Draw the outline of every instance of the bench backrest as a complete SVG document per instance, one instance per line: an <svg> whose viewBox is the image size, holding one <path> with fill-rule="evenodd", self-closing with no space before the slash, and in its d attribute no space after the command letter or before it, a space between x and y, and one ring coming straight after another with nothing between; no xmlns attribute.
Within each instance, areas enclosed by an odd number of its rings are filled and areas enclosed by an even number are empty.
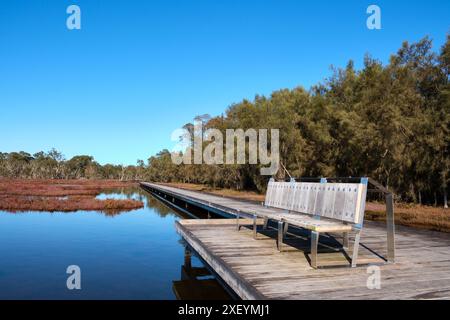
<svg viewBox="0 0 450 320"><path fill-rule="evenodd" d="M265 201L266 206L298 212L315 216L325 217L355 224L362 224L364 217L365 205L367 190L367 184L363 183L317 183L295 182L280 182L270 181L267 190Z"/></svg>

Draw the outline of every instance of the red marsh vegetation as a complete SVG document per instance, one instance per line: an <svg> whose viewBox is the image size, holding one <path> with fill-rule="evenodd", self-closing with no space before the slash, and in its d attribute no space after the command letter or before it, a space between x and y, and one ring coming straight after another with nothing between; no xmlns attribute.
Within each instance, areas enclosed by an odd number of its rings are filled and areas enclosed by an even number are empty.
<svg viewBox="0 0 450 320"><path fill-rule="evenodd" d="M118 189L125 188L135 187L138 183L128 182L123 182L115 180L34 180L0 179L0 210L10 211L14 212L21 211L28 211L71 212L80 210L87 211L101 211L107 213L116 213L122 211L128 211L144 207L143 203L139 201L126 199L122 200L110 199L102 200L96 199L96 196L105 192L112 192Z"/></svg>

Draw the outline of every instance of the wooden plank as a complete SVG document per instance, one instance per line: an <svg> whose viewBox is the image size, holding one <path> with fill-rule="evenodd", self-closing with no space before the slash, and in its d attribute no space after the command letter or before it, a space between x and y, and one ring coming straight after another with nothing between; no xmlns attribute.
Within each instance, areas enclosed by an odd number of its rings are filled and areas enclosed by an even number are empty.
<svg viewBox="0 0 450 320"><path fill-rule="evenodd" d="M187 219L183 220L180 220L179 223L183 225L195 225L193 226L206 225L210 226L219 225L236 225L237 223L237 219ZM239 222L242 225L252 225L253 223L253 219L240 219ZM257 224L261 226L264 222L264 220L262 219L257 219Z"/></svg>
<svg viewBox="0 0 450 320"><path fill-rule="evenodd" d="M381 267L382 290L369 290L366 285L368 275L366 267L362 266L352 269L345 267L313 270L309 265L309 237L307 231L289 228L289 234L294 233L298 238L286 237L286 252L279 253L275 243L276 230L261 231L258 240L253 240L252 219L241 219L240 224L246 226L240 232L236 232L236 220L220 219L216 220L183 220L177 223L177 230L189 244L219 275L240 296L245 299L265 298L280 299L450 299L450 234L398 226L396 233L396 264L383 264L383 260L377 255L385 255L387 251L385 226L381 223L367 222L363 231L359 263L376 263ZM158 185L159 190L178 198L213 206L221 206L230 212L237 210L269 216L281 216L291 219L298 219L297 223L312 224L318 222L310 217L287 213L283 210L264 207L254 203L210 195ZM340 233L330 233L320 237L319 256L319 265L325 266L347 265L349 261L345 254L351 256L353 235L350 238L350 248L345 252L337 248L342 240ZM353 203L345 193L343 213L349 205L362 209L363 203L362 198L358 197L360 203ZM281 193L273 188L273 201L282 201ZM299 203L301 191L290 195ZM364 194L363 186L359 186L357 193ZM324 225L330 221L324 219L319 222ZM262 224L263 220L258 220L258 225ZM319 203L316 197L315 207ZM309 200L305 197L305 205Z"/></svg>
<svg viewBox="0 0 450 320"><path fill-rule="evenodd" d="M182 235L188 243L200 249L203 260L220 259L219 274L224 274L227 284L244 299L249 299L249 294L242 288L250 288L251 293L255 291L265 298L272 299L407 299L450 299L450 257L450 235L422 231L417 234L413 228L403 228L398 243L398 263L381 265L381 290L371 290L367 288L367 269L363 266L354 269L348 268L312 269L308 261L307 246L303 248L291 247L292 251L279 253L274 244L274 239L269 236L261 235L261 240L254 240L250 229L244 228L238 233L232 225L208 220L210 224L193 220L188 223L182 221L178 224L187 230ZM369 223L361 244L376 248L384 248L385 233L378 223ZM328 252L326 247L319 251L319 263L329 264L337 261L346 262L341 252ZM361 258L370 261L382 261L368 250L364 251L362 246Z"/></svg>
<svg viewBox="0 0 450 320"><path fill-rule="evenodd" d="M176 226L177 231L189 244L220 277L224 281L243 299L258 300L262 300L266 298L258 291L235 271L227 267L225 262L220 257L215 255L197 239L193 235L190 231L177 221Z"/></svg>

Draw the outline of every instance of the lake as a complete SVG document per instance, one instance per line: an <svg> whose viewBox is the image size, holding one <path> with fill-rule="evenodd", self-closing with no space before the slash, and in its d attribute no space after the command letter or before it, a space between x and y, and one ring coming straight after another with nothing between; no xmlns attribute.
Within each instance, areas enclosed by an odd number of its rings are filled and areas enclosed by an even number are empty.
<svg viewBox="0 0 450 320"><path fill-rule="evenodd" d="M0 299L174 299L178 298L193 299L196 292L208 296L228 297L226 293L208 272L197 258L192 258L192 267L202 271L199 279L191 279L185 267L184 248L181 238L175 231L174 224L176 220L188 218L166 206L141 189L140 188L117 190L109 194L100 194L97 199L123 199L132 198L144 201L144 208L128 212L113 214L80 211L71 213L26 212L20 213L0 212ZM66 271L70 265L79 266L81 271L81 290L68 290L66 283L69 276Z"/></svg>

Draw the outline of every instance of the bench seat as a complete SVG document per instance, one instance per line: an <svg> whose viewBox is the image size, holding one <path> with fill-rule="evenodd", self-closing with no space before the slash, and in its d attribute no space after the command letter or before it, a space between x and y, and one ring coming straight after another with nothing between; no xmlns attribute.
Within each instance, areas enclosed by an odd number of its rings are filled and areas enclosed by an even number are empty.
<svg viewBox="0 0 450 320"><path fill-rule="evenodd" d="M320 220L312 216L311 216L296 212L294 213L268 213L259 211L261 212L255 213L256 216L268 219L275 221L280 221L288 223L290 225L303 228L309 230L319 232L348 232L352 231L352 226L343 222L327 219L322 219Z"/></svg>
<svg viewBox="0 0 450 320"><path fill-rule="evenodd" d="M317 268L317 250L321 233L343 233L343 248L348 248L349 232L355 232L355 242L351 260L352 268L356 266L361 231L363 223L368 180L367 178L361 178L360 183L328 183L325 178L318 182L285 182L275 182L273 178L269 183L263 208L257 212L250 212L253 216L253 230L254 238L257 239L257 229L256 222L257 218L264 218L264 230L267 227L269 220L276 221L278 225L277 247L281 253L283 240L290 226L306 229L311 232L311 264L313 268ZM241 215L240 211L237 215L237 230L239 230L239 219Z"/></svg>
<svg viewBox="0 0 450 320"><path fill-rule="evenodd" d="M297 214L284 214L280 220L294 226L296 226L313 231L320 232L348 232L352 230L352 226L339 221L323 220L318 220L313 217L301 214L295 213Z"/></svg>

